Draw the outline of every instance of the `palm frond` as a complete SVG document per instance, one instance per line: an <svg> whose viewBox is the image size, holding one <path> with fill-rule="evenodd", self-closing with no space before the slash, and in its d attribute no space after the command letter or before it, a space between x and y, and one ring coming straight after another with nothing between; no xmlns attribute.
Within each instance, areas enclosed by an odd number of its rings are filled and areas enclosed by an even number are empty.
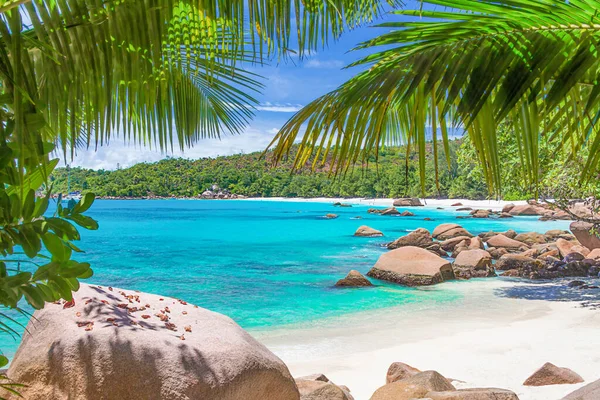
<svg viewBox="0 0 600 400"><path fill-rule="evenodd" d="M582 178L589 179L598 170L600 143L597 121L600 110L600 92L598 88L600 32L600 1L516 0L506 1L484 0L433 0L422 2L428 5L448 7L443 12L429 9L395 11L405 21L380 24L390 31L356 47L360 49L387 48L364 58L353 65L370 67L334 91L311 103L288 121L273 142L277 156L282 157L306 124L297 161L299 167L317 144L336 144L331 151L337 172L347 170L348 165L375 153L381 145L411 143L418 147L433 136L447 140L446 124L465 128L478 152L490 189L499 192L501 163L497 156L496 125L505 123L512 127L521 152L529 181L535 183L538 169L537 144L543 135L563 142L563 150L574 154L584 145L590 146L591 151ZM425 129L432 130L432 135L422 135Z"/></svg>

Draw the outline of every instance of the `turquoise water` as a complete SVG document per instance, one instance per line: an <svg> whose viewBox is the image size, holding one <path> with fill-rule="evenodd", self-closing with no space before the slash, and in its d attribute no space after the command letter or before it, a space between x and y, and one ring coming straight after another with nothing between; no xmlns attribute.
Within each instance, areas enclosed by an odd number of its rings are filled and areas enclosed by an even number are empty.
<svg viewBox="0 0 600 400"><path fill-rule="evenodd" d="M368 206L356 205L350 208L333 207L331 203L257 201L141 200L137 201L99 200L88 213L99 221L99 231L82 231L82 241L77 245L87 252L76 259L92 263L95 274L88 282L172 296L230 316L245 328L262 328L287 324L310 323L320 319L353 312L417 302L433 303L457 301L457 291L445 292L442 285L432 288L416 289L381 283L377 287L357 290L332 288L333 284L351 269L366 273L384 251L383 244L421 226L430 230L442 222L458 222L474 234L490 230L544 231L568 227L568 221L539 222L536 217L522 217L511 219L456 219L457 213L454 209L410 208L415 217L390 217L367 214ZM377 238L353 238L354 231L362 224L384 231L385 236ZM9 356L13 354L19 342L0 334L0 349ZM337 213L339 218L330 220L322 218L327 213ZM423 221L426 216L434 221Z"/></svg>

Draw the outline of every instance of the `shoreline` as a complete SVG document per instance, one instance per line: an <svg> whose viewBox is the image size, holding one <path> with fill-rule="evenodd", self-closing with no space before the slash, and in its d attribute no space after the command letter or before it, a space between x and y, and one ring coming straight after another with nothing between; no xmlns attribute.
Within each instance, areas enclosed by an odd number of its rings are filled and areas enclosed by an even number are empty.
<svg viewBox="0 0 600 400"><path fill-rule="evenodd" d="M326 197L305 198L301 197L253 197L222 199L207 199L192 197L121 197L117 198L109 197L97 197L98 200L182 200L209 201L240 201L287 202L310 203L334 203L338 202L347 204L356 205L384 207L391 207L395 199L393 198L362 198L358 197L350 198L334 197L330 198ZM527 204L526 200L507 201L505 200L481 200L459 199L438 199L418 198L425 204L422 206L398 207L403 209L422 208L452 207L453 203L461 203L463 207L467 207L487 209L495 211L501 210L505 205L509 204L522 205ZM462 206L455 206L457 208Z"/></svg>
<svg viewBox="0 0 600 400"><path fill-rule="evenodd" d="M513 390L521 400L557 400L580 387L597 379L597 372L600 368L600 354L596 353L600 343L597 328L600 324L600 313L590 309L579 307L580 302L563 302L509 298L498 296L496 290L526 283L484 279L477 282L454 282L438 285L437 290L459 291L464 294L464 300L422 309L418 303L330 318L318 323L267 329L255 329L248 331L283 360L295 377L322 372L335 383L348 386L356 400L367 400L377 388L384 385L387 368L392 362L400 361L422 370L436 370L444 376L459 380L454 383L457 388L484 387L499 387ZM522 386L523 381L546 362L573 369L586 381L582 384L535 387Z"/></svg>

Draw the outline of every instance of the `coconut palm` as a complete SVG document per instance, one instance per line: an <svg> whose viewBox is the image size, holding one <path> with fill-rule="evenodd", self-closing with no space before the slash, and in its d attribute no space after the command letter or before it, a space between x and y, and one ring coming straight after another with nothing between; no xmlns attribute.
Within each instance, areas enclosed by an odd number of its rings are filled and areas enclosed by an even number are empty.
<svg viewBox="0 0 600 400"><path fill-rule="evenodd" d="M84 214L94 201L94 194L88 194L78 203L63 207L59 199L55 215L47 216L51 187L42 198L35 193L59 161L54 156L72 157L78 147L95 147L108 144L114 137L163 149L191 146L201 138L216 138L225 133L240 133L251 117L256 101L253 96L262 88L258 77L244 69L245 64L286 57L293 47L300 57L339 36L343 30L370 21L382 13L379 0L246 0L6 0L0 2L0 251L0 305L15 309L23 298L35 308L42 308L45 302L63 299L70 301L82 278L92 276L90 265L72 260L72 253L81 251L72 243L80 238L76 225L85 229L98 229L96 221ZM12 317L0 312L0 332L16 333L11 325ZM14 390L12 383L4 384L0 376L0 388ZM8 361L0 352L0 367ZM398 0L388 0L393 7Z"/></svg>
<svg viewBox="0 0 600 400"><path fill-rule="evenodd" d="M278 159L284 156L302 132L295 165L299 169L313 156L313 166L328 160L335 172L343 172L358 162L365 162L385 144L409 143L410 151L417 150L420 158L422 179L425 173L425 141L432 139L437 166L438 140L447 148L449 126L465 129L480 158L490 190L500 194L500 171L502 160L498 159L496 128L502 124L512 130L519 147L528 182L536 184L538 175L538 146L541 140L555 142L559 150L574 154L587 145L589 153L581 178L586 180L597 176L600 159L600 139L597 122L600 115L600 86L598 82L600 70L600 0L424 0L418 9L394 11L403 21L378 24L388 32L357 47L376 51L352 65L368 67L335 90L311 102L289 120L271 144Z"/></svg>

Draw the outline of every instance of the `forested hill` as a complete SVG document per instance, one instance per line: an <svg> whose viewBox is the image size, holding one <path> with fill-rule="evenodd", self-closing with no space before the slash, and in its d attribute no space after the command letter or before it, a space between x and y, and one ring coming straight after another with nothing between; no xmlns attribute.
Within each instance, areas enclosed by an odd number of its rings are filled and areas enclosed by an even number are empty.
<svg viewBox="0 0 600 400"><path fill-rule="evenodd" d="M175 158L168 158L155 163L140 163L128 168L111 171L70 168L70 191L91 191L102 197L138 197L159 196L196 197L214 184L235 194L257 197L382 197L417 196L421 194L417 157L413 155L408 159L408 183L406 177L406 150L403 146L381 150L378 165L372 159L367 167L357 166L343 178L333 178L326 169L313 172L308 170L297 173L290 173L291 160L273 168L267 157L262 159L260 152L194 160ZM428 146L426 193L428 197L443 197L480 199L489 196L481 171L476 162L476 155L468 141L454 140L450 142L452 165L448 168L443 150L439 156L439 193L436 187L431 146ZM530 198L533 192L522 184L518 152L507 144L502 149L504 163L504 199ZM547 192L552 191L564 180L561 176L569 171L547 151L541 157L548 157L548 170L542 172L541 187ZM55 170L52 178L55 193L67 193L67 171L63 168Z"/></svg>

